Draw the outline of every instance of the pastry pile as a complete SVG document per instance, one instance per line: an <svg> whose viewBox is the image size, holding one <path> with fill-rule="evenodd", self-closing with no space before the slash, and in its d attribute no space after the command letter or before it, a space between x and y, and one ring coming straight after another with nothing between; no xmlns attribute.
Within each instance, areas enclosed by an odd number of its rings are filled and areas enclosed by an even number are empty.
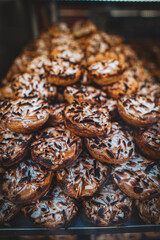
<svg viewBox="0 0 160 240"><path fill-rule="evenodd" d="M34 223L42 227L53 228L67 227L72 219L78 214L78 210L81 206L87 221L98 226L122 225L128 222L132 215L134 206L136 206L140 217L145 223L160 224L160 84L139 58L134 50L128 45L124 43L121 37L100 31L92 22L83 20L75 23L71 29L64 23L56 23L48 31L41 34L39 38L35 39L23 49L22 53L16 58L2 82L0 90L0 223L5 224L20 211Z"/></svg>

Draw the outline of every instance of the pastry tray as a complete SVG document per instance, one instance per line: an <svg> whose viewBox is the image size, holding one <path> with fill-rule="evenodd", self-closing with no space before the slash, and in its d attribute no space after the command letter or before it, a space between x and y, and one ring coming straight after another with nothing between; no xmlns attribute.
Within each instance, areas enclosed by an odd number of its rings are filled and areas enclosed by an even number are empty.
<svg viewBox="0 0 160 240"><path fill-rule="evenodd" d="M0 226L0 236L5 235L9 236L18 235L69 235L76 234L81 235L85 235L111 233L123 233L144 232L160 232L160 225L146 224L140 220L140 219L136 210L134 210L132 217L129 222L128 221L126 225L121 226L99 227L95 226L88 222L88 221L84 215L82 209L80 209L79 214L73 219L71 225L65 228L55 229L42 228L38 227L35 225L33 225L31 221L24 217L23 213L20 212L10 223L4 226Z"/></svg>

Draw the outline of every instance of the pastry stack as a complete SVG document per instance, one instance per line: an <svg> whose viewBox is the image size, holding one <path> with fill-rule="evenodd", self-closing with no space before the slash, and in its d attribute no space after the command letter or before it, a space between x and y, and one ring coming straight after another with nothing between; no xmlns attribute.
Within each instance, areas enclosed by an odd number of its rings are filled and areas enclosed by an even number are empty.
<svg viewBox="0 0 160 240"><path fill-rule="evenodd" d="M160 94L160 85L146 68L131 47L123 42L122 37L100 31L91 21L77 21L70 29L66 23L56 23L46 32L41 34L39 38L32 41L14 61L1 85L0 92L1 97L0 102L0 224L6 223L20 211L34 223L42 227L53 228L67 227L72 219L78 214L78 209L83 206L83 210L86 217L91 223L100 226L109 226L126 224L132 216L134 205L136 205L141 219L147 223L160 224L160 118L159 98Z"/></svg>

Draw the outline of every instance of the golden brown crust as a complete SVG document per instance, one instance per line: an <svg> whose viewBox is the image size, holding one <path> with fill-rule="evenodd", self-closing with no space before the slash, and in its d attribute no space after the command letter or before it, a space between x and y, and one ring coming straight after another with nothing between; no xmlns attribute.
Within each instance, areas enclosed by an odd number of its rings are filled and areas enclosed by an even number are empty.
<svg viewBox="0 0 160 240"><path fill-rule="evenodd" d="M112 127L110 133L103 136L99 136L95 138L85 138L85 143L88 150L93 157L100 161L111 164L120 164L125 162L129 160L131 156L135 154L135 150L133 140L130 134L123 128L117 123L115 122L116 123L112 123Z"/></svg>
<svg viewBox="0 0 160 240"><path fill-rule="evenodd" d="M153 97L145 96L140 96L136 95L138 96L130 96L119 99L117 103L118 111L121 117L128 123L132 125L140 127L144 127L149 125L152 124L158 120L159 116L159 107L154 98Z"/></svg>
<svg viewBox="0 0 160 240"><path fill-rule="evenodd" d="M50 171L45 169L46 168L41 167L34 162L30 160L25 160L13 168L11 169L7 169L7 170L4 175L4 180L2 184L2 192L6 198L17 204L26 204L35 201L44 195L48 190L50 186L52 180L53 174L54 173Z"/></svg>
<svg viewBox="0 0 160 240"><path fill-rule="evenodd" d="M8 100L1 101L1 105L2 109L0 119L1 117L0 122L3 122L5 126L11 130L11 131L19 133L30 133L35 131L39 128L47 121L49 116L48 109L48 104L39 98L30 98L32 99L25 97L27 98L18 98L17 100L13 100L7 101Z"/></svg>
<svg viewBox="0 0 160 240"><path fill-rule="evenodd" d="M4 129L0 127L0 165L5 166L3 167L8 167L15 164L20 161L25 157L28 150L29 144L31 140L32 136L31 134L19 134L12 132L8 129Z"/></svg>
<svg viewBox="0 0 160 240"><path fill-rule="evenodd" d="M106 85L119 81L120 78L126 67L125 65L124 58L122 55L117 55L116 53L112 52L108 52L102 60L99 60L93 63L88 66L88 75L91 80L96 83L103 86Z"/></svg>
<svg viewBox="0 0 160 240"><path fill-rule="evenodd" d="M73 102L75 103L65 107L64 112L64 122L66 126L66 127L79 136L86 137L93 137L101 135L103 135L107 132L110 132L111 124L108 110L106 108L102 108L97 105L88 104L87 102L83 102L79 103L77 102Z"/></svg>
<svg viewBox="0 0 160 240"><path fill-rule="evenodd" d="M64 34L70 34L70 30L68 26L65 22L60 22L56 23L52 26L50 28L48 32L51 37L56 38Z"/></svg>
<svg viewBox="0 0 160 240"><path fill-rule="evenodd" d="M47 77L49 82L54 84L58 86L66 86L77 82L78 81L79 81L81 74L80 66L76 64L74 64L68 61L61 58L56 58L51 61L51 66L45 66L45 70L47 73Z"/></svg>
<svg viewBox="0 0 160 240"><path fill-rule="evenodd" d="M65 100L67 100L69 104L71 104L75 101L82 102L86 102L94 104L100 104L106 102L106 100L107 94L102 91L101 90L96 88L92 86L87 86L81 85L80 87L75 85L71 86L68 86L64 91L64 96Z"/></svg>
<svg viewBox="0 0 160 240"><path fill-rule="evenodd" d="M160 158L160 122L156 122L158 123L155 123L151 126L149 128L145 129L140 128L140 129L137 128L134 132L134 139L141 151L146 155L151 158L156 159L154 160L159 160Z"/></svg>
<svg viewBox="0 0 160 240"><path fill-rule="evenodd" d="M78 199L84 197L89 197L93 195L99 188L108 178L109 177L110 169L108 166L97 161L88 154L85 152L80 155L80 156L72 165L57 172L57 180L61 187L64 192L71 197Z"/></svg>
<svg viewBox="0 0 160 240"><path fill-rule="evenodd" d="M70 221L76 214L78 210L78 208L73 200L68 196L64 193L62 191L59 187L55 187L57 188L54 188L50 197L46 198L46 200L40 200L34 203L23 208L24 215L32 219L32 220L34 224L38 224L42 227L51 228L59 228L65 226L66 228Z"/></svg>
<svg viewBox="0 0 160 240"><path fill-rule="evenodd" d="M72 133L62 125L58 126L52 127L50 127L46 129L41 132L39 137L36 141L32 143L31 148L31 150L32 158L39 163L47 168L54 170L56 170L72 164L78 157L81 152L82 148L82 142L80 138Z"/></svg>
<svg viewBox="0 0 160 240"><path fill-rule="evenodd" d="M160 194L159 183L160 185L159 173L160 169L158 165L156 163L141 156L133 156L129 161L115 167L113 172L113 176L115 183L119 186L122 191L132 198L144 200L145 199L149 199L156 196Z"/></svg>
<svg viewBox="0 0 160 240"><path fill-rule="evenodd" d="M89 199L83 200L83 205L85 212L87 216L91 221L93 223L98 226L106 227L107 226L115 226L113 225L119 226L125 224L130 218L132 214L133 206L133 200L126 195L114 184L109 184L100 189L99 192Z"/></svg>

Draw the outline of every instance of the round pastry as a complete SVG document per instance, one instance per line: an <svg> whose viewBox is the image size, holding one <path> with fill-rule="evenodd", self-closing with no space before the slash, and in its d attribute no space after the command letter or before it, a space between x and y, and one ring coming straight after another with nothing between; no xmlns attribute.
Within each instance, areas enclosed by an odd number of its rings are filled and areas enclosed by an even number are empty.
<svg viewBox="0 0 160 240"><path fill-rule="evenodd" d="M8 129L3 129L1 126L0 128L0 165L5 166L3 167L8 167L15 164L20 161L24 158L27 152L32 136L31 134L19 134L12 132Z"/></svg>
<svg viewBox="0 0 160 240"><path fill-rule="evenodd" d="M153 197L160 193L160 177L159 179L160 167L156 163L141 156L133 156L129 161L122 164L116 166L113 172L113 176L115 183L119 186L121 190L127 194L129 196L136 199L140 199L142 200Z"/></svg>
<svg viewBox="0 0 160 240"><path fill-rule="evenodd" d="M72 46L74 47L70 47L67 45L62 45L61 47L61 45L54 48L55 49L51 52L51 56L58 58L60 58L68 61L74 64L80 64L82 61L84 57L84 55L83 51L79 48Z"/></svg>
<svg viewBox="0 0 160 240"><path fill-rule="evenodd" d="M83 205L85 213L92 223L103 227L116 225L117 226L125 224L130 218L132 214L133 206L133 202L131 198L130 198L122 192L121 191L115 184L109 184L111 185L106 185L96 194L91 198L83 200Z"/></svg>
<svg viewBox="0 0 160 240"><path fill-rule="evenodd" d="M138 96L127 96L120 99L119 99L117 103L118 111L121 117L128 123L135 126L141 127L145 127L157 121L159 117L159 107L154 98L149 96L142 96L136 95Z"/></svg>
<svg viewBox="0 0 160 240"><path fill-rule="evenodd" d="M31 97L29 98L36 97L40 97L45 100L48 101L54 100L55 97L57 92L56 89L56 87L50 84L46 81L46 79L41 78L36 74L31 74L25 73L21 75L18 75L14 78L10 84L10 86L12 90L12 98L22 98Z"/></svg>
<svg viewBox="0 0 160 240"><path fill-rule="evenodd" d="M3 224L10 221L19 211L20 209L21 208L15 205L15 204L10 201L6 200L2 198L1 200L0 198L0 224Z"/></svg>
<svg viewBox="0 0 160 240"><path fill-rule="evenodd" d="M74 103L70 105L65 107L63 114L64 114L64 122L67 128L69 129L79 136L86 137L93 137L101 135L104 135L107 131L109 134L111 126L109 114L108 110L105 108L102 109L99 105L89 104L87 102L83 102L79 103L75 101Z"/></svg>
<svg viewBox="0 0 160 240"><path fill-rule="evenodd" d="M54 173L48 170L47 170L43 167L39 166L38 164L33 161L27 159L26 161L20 162L16 167L12 168L6 170L4 176L4 180L2 184L2 192L6 198L17 204L27 204L31 202L33 202L37 200L45 194L48 190L50 186L52 180L53 174Z"/></svg>
<svg viewBox="0 0 160 240"><path fill-rule="evenodd" d="M6 127L10 129L12 131L19 133L28 133L36 131L39 128L47 121L49 117L48 108L48 104L39 98L28 98L28 100L26 96L26 98L19 98L15 100L6 101L8 100L1 101L1 107L2 105L0 117L0 122L5 122Z"/></svg>
<svg viewBox="0 0 160 240"><path fill-rule="evenodd" d="M119 81L121 76L124 71L126 66L125 65L124 59L122 55L117 55L116 53L112 52L107 52L103 60L99 60L95 62L88 66L88 77L94 82L98 84L103 86L106 85Z"/></svg>
<svg viewBox="0 0 160 240"><path fill-rule="evenodd" d="M149 96L156 97L160 96L160 84L153 81L149 81L147 78L146 80L142 81L139 82L139 86L137 92L138 95Z"/></svg>
<svg viewBox="0 0 160 240"><path fill-rule="evenodd" d="M56 58L51 61L51 66L45 66L45 70L47 73L47 77L49 82L59 86L66 86L74 83L78 81L79 81L81 74L80 66L76 64L74 64L68 61L61 58Z"/></svg>
<svg viewBox="0 0 160 240"><path fill-rule="evenodd" d="M71 197L78 199L84 197L88 197L93 195L99 188L108 178L109 176L110 170L108 166L97 161L91 157L85 151L72 165L57 172L57 180L61 187L64 192Z"/></svg>
<svg viewBox="0 0 160 240"><path fill-rule="evenodd" d="M160 224L160 197L156 197L158 198L153 198L149 200L137 200L136 199L135 204L139 212L139 215L142 220L146 223L151 224Z"/></svg>
<svg viewBox="0 0 160 240"><path fill-rule="evenodd" d="M113 83L112 85L104 86L102 89L102 90L107 91L109 97L113 98L114 99L118 99L126 95L132 95L136 93L138 87L138 83L136 79L130 73L130 71L125 71L121 78L119 82Z"/></svg>
<svg viewBox="0 0 160 240"><path fill-rule="evenodd" d="M52 27L51 26L48 32L50 36L51 35L52 38L55 38L61 35L66 34L70 34L70 30L66 23L64 22L57 22L59 23L55 23Z"/></svg>
<svg viewBox="0 0 160 240"><path fill-rule="evenodd" d="M62 115L64 109L66 105L67 104L62 103L60 104L50 105L49 112L50 116L49 114L49 118L48 123L52 126L58 125L59 124L64 123L63 117L63 113Z"/></svg>
<svg viewBox="0 0 160 240"><path fill-rule="evenodd" d="M48 57L47 57L43 55L44 56L39 56L33 59L28 65L26 71L29 73L35 73L41 77L39 78L46 77L45 66L51 66L51 62Z"/></svg>
<svg viewBox="0 0 160 240"><path fill-rule="evenodd" d="M106 102L106 100L107 94L102 91L101 90L96 88L92 86L87 86L81 85L80 87L75 85L73 86L69 86L65 88L64 94L65 100L67 100L69 104L72 104L75 100L79 102L88 102L94 104L98 104Z"/></svg>
<svg viewBox="0 0 160 240"><path fill-rule="evenodd" d="M64 127L64 125L59 125L61 126L50 127L42 131L39 137L36 141L32 143L31 148L31 150L32 158L39 163L45 167L53 170L57 170L57 169L66 167L68 165L72 164L78 157L81 152L82 148L82 142L80 138L74 134Z"/></svg>
<svg viewBox="0 0 160 240"><path fill-rule="evenodd" d="M97 31L97 27L89 20L80 20L75 23L74 24L72 28L72 32L75 38L78 38L87 37L93 33Z"/></svg>
<svg viewBox="0 0 160 240"><path fill-rule="evenodd" d="M112 123L111 133L100 136L93 138L85 138L85 143L88 150L92 156L98 160L106 163L115 164L119 164L128 161L132 155L134 155L135 150L131 135L123 128L117 123L115 122L116 123Z"/></svg>
<svg viewBox="0 0 160 240"><path fill-rule="evenodd" d="M155 159L160 160L160 121L156 123L155 123L151 126L146 129L138 128L134 131L134 139L141 151L146 155L151 158Z"/></svg>
<svg viewBox="0 0 160 240"><path fill-rule="evenodd" d="M78 208L73 200L68 196L64 193L62 191L59 187L55 187L57 188L54 188L50 197L46 198L46 200L39 200L36 202L30 205L24 207L23 210L24 214L32 220L34 224L38 224L42 227L51 228L59 228L64 226L67 227L67 226L71 220L76 214L78 210Z"/></svg>

